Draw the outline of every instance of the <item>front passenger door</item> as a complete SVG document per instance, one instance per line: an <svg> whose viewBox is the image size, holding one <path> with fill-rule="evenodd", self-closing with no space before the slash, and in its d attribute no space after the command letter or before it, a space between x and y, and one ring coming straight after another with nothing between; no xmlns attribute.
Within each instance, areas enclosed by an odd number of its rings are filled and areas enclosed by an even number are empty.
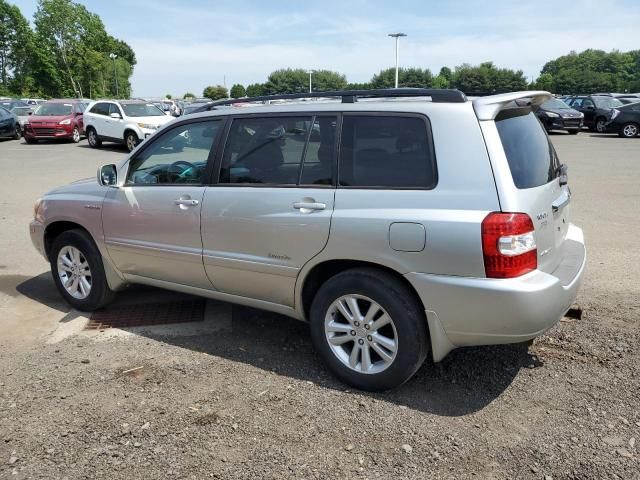
<svg viewBox="0 0 640 480"><path fill-rule="evenodd" d="M200 217L209 163L213 158L223 120L203 120L182 123L166 131L142 147L130 160L124 185L118 188L109 189L103 205L103 226L106 245L110 256L118 269L134 281L136 276L207 289L213 288L204 270L202 259L202 244L200 232Z"/></svg>

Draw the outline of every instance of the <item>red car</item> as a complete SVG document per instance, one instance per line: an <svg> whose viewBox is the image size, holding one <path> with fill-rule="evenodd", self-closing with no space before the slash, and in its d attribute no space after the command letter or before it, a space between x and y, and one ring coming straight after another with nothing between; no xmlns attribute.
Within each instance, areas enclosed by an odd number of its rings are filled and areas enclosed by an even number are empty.
<svg viewBox="0 0 640 480"><path fill-rule="evenodd" d="M29 117L23 128L23 135L27 143L35 143L39 140L44 139L69 139L75 143L79 142L82 135L84 135L83 114L86 107L85 103L78 100L73 99L69 100L52 100L38 106L36 110Z"/></svg>

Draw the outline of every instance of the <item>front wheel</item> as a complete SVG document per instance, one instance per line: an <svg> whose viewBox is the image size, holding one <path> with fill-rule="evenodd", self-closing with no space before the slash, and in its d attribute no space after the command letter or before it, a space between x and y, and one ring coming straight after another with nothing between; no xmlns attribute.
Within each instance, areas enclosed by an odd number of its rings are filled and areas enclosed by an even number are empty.
<svg viewBox="0 0 640 480"><path fill-rule="evenodd" d="M632 138L638 135L640 131L638 124L632 123L627 123L622 126L622 127L619 132L619 136L626 138Z"/></svg>
<svg viewBox="0 0 640 480"><path fill-rule="evenodd" d="M333 373L344 382L362 390L381 391L397 387L410 379L422 364L429 350L427 327L423 307L410 289L393 276L376 270L363 268L345 271L326 281L319 289L312 303L310 318L311 337L317 351Z"/></svg>
<svg viewBox="0 0 640 480"><path fill-rule="evenodd" d="M98 136L97 133L93 127L91 127L86 130L87 136L87 140L88 142L90 147L94 148L98 148L101 146L102 142Z"/></svg>
<svg viewBox="0 0 640 480"><path fill-rule="evenodd" d="M606 133L606 119L605 119L601 117L597 119L595 124L595 128L598 133Z"/></svg>
<svg viewBox="0 0 640 480"><path fill-rule="evenodd" d="M71 230L61 233L53 242L50 254L50 264L55 284L61 294L70 305L78 310L91 312L103 307L112 300L114 293L108 286L101 255L94 243L87 233L81 230Z"/></svg>
<svg viewBox="0 0 640 480"><path fill-rule="evenodd" d="M78 127L74 127L73 132L72 130L72 135L71 139L73 143L78 143L80 142L80 138L81 136Z"/></svg>
<svg viewBox="0 0 640 480"><path fill-rule="evenodd" d="M22 135L21 134L21 130L20 125L16 125L15 130L14 137L12 137L16 140L18 140L20 139Z"/></svg>
<svg viewBox="0 0 640 480"><path fill-rule="evenodd" d="M133 151L139 142L138 137L134 132L128 132L125 136L125 144L129 152Z"/></svg>

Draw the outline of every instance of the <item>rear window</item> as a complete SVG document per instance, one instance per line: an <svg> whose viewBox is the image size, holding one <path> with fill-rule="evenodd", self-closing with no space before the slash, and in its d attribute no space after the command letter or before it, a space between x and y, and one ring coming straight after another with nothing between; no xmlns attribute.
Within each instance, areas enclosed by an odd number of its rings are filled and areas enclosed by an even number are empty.
<svg viewBox="0 0 640 480"><path fill-rule="evenodd" d="M435 187L436 175L435 159L426 124L423 118L375 115L345 115L343 121L339 174L340 186L365 188L372 187L429 189Z"/></svg>
<svg viewBox="0 0 640 480"><path fill-rule="evenodd" d="M508 162L513 180L517 188L523 189L537 187L548 183L559 176L559 162L554 149L536 116L526 107L525 109L511 109L503 110L496 118L496 125Z"/></svg>

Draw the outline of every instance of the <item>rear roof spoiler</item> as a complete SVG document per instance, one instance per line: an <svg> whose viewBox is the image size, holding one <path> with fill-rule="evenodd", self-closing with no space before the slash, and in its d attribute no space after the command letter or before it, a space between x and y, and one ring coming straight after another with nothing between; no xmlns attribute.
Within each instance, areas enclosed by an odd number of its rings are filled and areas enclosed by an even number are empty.
<svg viewBox="0 0 640 480"><path fill-rule="evenodd" d="M533 106L537 106L554 97L549 92L543 91L520 91L477 98L473 100L473 107L479 120L493 120L502 109L506 107L511 103L521 99L527 99L529 104Z"/></svg>

